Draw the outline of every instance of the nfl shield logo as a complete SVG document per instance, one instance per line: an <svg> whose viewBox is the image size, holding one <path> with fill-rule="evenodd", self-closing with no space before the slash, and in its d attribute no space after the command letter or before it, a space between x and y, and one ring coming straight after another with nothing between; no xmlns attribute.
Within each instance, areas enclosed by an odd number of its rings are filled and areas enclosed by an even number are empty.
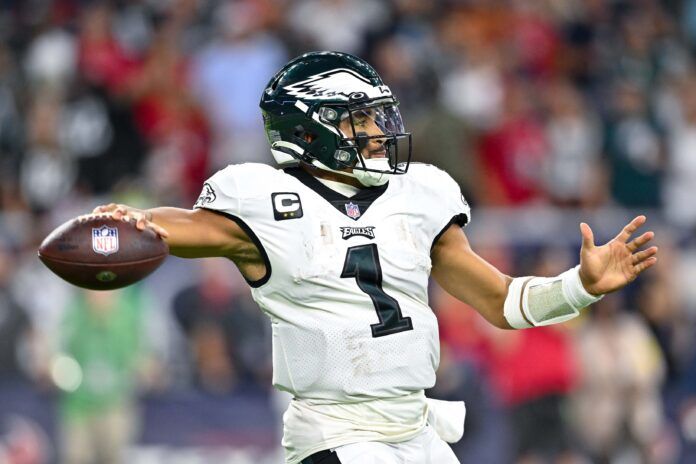
<svg viewBox="0 0 696 464"><path fill-rule="evenodd" d="M346 213L350 218L357 219L361 214L359 207L359 206L351 202L347 204L345 204Z"/></svg>
<svg viewBox="0 0 696 464"><path fill-rule="evenodd" d="M118 229L114 227L109 227L105 225L101 227L92 229L92 246L94 251L105 256L115 253L119 250Z"/></svg>

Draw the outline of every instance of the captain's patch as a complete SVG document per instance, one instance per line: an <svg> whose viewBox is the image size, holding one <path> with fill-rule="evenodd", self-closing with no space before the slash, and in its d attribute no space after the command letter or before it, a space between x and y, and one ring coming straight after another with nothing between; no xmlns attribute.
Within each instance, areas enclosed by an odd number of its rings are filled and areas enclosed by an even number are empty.
<svg viewBox="0 0 696 464"><path fill-rule="evenodd" d="M279 192L271 194L274 217L276 221L301 218L303 215L302 207L299 195L297 193L289 192Z"/></svg>

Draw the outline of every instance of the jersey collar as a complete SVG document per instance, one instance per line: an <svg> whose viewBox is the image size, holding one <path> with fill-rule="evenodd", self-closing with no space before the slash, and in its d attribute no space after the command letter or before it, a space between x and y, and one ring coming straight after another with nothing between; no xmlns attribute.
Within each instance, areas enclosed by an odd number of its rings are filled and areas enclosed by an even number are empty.
<svg viewBox="0 0 696 464"><path fill-rule="evenodd" d="M323 184L300 167L290 167L283 170L286 174L291 175L320 196L347 217L357 220L364 215L367 210L388 188L389 182L383 185L374 187L366 187L358 192L354 196L348 197L337 192ZM356 209L346 207L351 204L357 206L359 213L358 217L354 217ZM350 215L348 211L354 211Z"/></svg>

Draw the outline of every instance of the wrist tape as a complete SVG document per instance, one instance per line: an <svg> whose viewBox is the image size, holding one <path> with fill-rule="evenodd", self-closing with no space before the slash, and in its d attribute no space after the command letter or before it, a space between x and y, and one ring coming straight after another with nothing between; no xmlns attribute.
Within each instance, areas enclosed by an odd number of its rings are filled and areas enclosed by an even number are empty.
<svg viewBox="0 0 696 464"><path fill-rule="evenodd" d="M592 295L585 290L580 279L579 265L555 277L548 278L531 276L514 278L509 287L507 296L504 305L504 316L511 327L518 329L562 323L579 315L580 310L601 299L604 295L596 296Z"/></svg>

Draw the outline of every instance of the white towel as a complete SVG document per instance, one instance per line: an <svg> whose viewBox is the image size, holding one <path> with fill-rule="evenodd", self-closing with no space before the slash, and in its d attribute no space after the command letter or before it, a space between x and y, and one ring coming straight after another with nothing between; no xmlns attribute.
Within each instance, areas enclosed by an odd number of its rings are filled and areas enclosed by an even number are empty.
<svg viewBox="0 0 696 464"><path fill-rule="evenodd" d="M441 439L449 443L454 443L460 440L463 436L466 413L466 408L463 401L446 401L427 398L428 410L428 424L432 426Z"/></svg>

